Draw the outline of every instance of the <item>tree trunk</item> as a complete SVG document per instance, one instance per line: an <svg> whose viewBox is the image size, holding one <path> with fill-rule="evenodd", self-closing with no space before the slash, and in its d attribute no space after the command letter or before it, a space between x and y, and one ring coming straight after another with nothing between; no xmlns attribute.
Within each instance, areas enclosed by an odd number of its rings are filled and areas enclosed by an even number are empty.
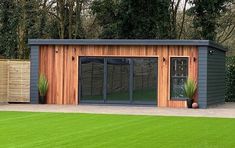
<svg viewBox="0 0 235 148"><path fill-rule="evenodd" d="M57 13L60 19L61 20L57 20L60 22L58 22L60 25L60 31L59 35L61 39L64 39L65 31L65 7L64 9L65 5L65 1L63 0L58 0L57 3L57 8L58 6Z"/></svg>
<svg viewBox="0 0 235 148"><path fill-rule="evenodd" d="M181 39L182 34L184 26L185 20L186 11L186 7L188 2L188 0L185 0L184 6L183 8L183 12L182 16L183 14L180 28L180 30L178 38Z"/></svg>
<svg viewBox="0 0 235 148"><path fill-rule="evenodd" d="M40 20L40 27L39 34L40 38L42 38L44 34L45 24L46 26L46 18L47 12L46 8L47 10L46 4L48 0L44 0L42 6L42 12Z"/></svg>
<svg viewBox="0 0 235 148"><path fill-rule="evenodd" d="M78 38L82 38L81 27L82 29L81 24L81 12L83 0L76 0L75 15L76 13L75 20L76 20L75 23L76 21L75 26L75 33L74 37L75 39Z"/></svg>
<svg viewBox="0 0 235 148"><path fill-rule="evenodd" d="M69 28L68 26L69 39L72 39L73 38L72 34L73 36L73 27L72 29L73 23L72 25L73 14L74 0L70 0L68 1L68 5L69 9L68 7L69 11Z"/></svg>
<svg viewBox="0 0 235 148"><path fill-rule="evenodd" d="M18 26L18 58L22 59L23 57L24 59L24 51L26 48L25 40L26 36L26 9L25 11L26 0L20 0L19 2L18 0L18 5L21 9L19 16L20 16Z"/></svg>

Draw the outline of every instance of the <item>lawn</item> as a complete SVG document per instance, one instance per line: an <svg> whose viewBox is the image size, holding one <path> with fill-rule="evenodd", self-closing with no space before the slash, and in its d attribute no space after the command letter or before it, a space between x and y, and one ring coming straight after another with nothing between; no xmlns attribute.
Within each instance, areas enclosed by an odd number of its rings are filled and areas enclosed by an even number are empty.
<svg viewBox="0 0 235 148"><path fill-rule="evenodd" d="M191 147L204 148L212 147L225 148L230 148L235 147L235 119L209 118L183 117L142 116L114 115L79 114L77 113L41 113L19 112L0 112L0 147L6 148L11 147L22 147L26 148L45 147L75 147L80 148L84 147L107 148L117 147L121 148L134 147L132 148L141 147L147 148L152 147L168 147L187 148Z"/></svg>

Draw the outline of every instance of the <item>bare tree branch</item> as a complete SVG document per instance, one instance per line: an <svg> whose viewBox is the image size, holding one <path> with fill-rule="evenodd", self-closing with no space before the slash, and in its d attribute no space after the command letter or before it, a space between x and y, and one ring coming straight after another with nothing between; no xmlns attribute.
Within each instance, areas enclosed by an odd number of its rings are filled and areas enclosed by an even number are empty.
<svg viewBox="0 0 235 148"><path fill-rule="evenodd" d="M183 9L183 15L181 24L180 29L179 35L178 38L180 39L183 31L185 20L186 11L186 7L188 2L188 0L185 0L185 1Z"/></svg>
<svg viewBox="0 0 235 148"><path fill-rule="evenodd" d="M234 25L227 35L225 37L220 43L224 43L224 42L232 37L232 34L235 29L235 25Z"/></svg>

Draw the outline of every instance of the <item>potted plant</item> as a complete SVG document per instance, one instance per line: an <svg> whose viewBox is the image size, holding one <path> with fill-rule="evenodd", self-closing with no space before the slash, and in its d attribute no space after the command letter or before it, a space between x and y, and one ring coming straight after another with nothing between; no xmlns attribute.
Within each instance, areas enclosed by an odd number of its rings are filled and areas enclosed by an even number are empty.
<svg viewBox="0 0 235 148"><path fill-rule="evenodd" d="M187 98L187 106L188 108L192 108L193 101L193 97L195 93L197 88L197 84L195 83L196 82L190 79L188 79L186 83L184 85L184 89L185 95Z"/></svg>
<svg viewBox="0 0 235 148"><path fill-rule="evenodd" d="M46 99L45 98L48 88L48 82L45 76L46 75L41 74L39 77L38 85L39 93L39 103L41 104L45 104Z"/></svg>

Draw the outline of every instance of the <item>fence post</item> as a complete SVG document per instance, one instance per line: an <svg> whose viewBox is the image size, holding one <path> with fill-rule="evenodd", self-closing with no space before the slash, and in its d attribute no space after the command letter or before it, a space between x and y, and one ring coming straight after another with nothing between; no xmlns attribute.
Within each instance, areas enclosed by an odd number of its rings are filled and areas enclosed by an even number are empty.
<svg viewBox="0 0 235 148"><path fill-rule="evenodd" d="M9 60L7 60L7 102L9 102L9 74L10 76L9 71L9 67L10 63L9 65Z"/></svg>

